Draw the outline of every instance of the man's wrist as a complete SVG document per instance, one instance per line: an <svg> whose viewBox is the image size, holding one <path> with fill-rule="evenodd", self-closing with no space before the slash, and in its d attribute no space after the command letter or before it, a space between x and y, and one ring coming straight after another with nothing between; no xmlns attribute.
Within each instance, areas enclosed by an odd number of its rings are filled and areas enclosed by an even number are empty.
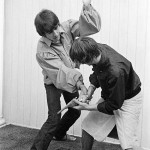
<svg viewBox="0 0 150 150"><path fill-rule="evenodd" d="M89 88L92 88L94 90L97 88L92 84L90 84Z"/></svg>
<svg viewBox="0 0 150 150"><path fill-rule="evenodd" d="M80 85L80 89L82 93L82 95L87 95L88 92L86 87L84 85Z"/></svg>
<svg viewBox="0 0 150 150"><path fill-rule="evenodd" d="M76 85L79 91L80 89L81 91L82 86L84 86L84 83L79 80L78 80L76 84Z"/></svg>
<svg viewBox="0 0 150 150"><path fill-rule="evenodd" d="M93 105L89 105L89 110L93 111L97 111L98 109L97 108L97 104L91 104Z"/></svg>

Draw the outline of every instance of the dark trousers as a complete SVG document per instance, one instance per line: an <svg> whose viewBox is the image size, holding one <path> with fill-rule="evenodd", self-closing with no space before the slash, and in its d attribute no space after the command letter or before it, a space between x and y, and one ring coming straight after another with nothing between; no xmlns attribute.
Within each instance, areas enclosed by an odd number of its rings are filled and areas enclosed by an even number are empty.
<svg viewBox="0 0 150 150"><path fill-rule="evenodd" d="M94 138L88 133L84 130L82 130L82 141L81 139L82 145L82 150L92 150L92 147L94 142ZM115 125L114 127L110 133L109 133L108 137L115 138L113 139L118 139L117 129ZM101 146L100 149L103 149Z"/></svg>
<svg viewBox="0 0 150 150"><path fill-rule="evenodd" d="M94 138L84 130L82 130L82 137L81 141L82 145L82 150L92 150L92 147L94 142Z"/></svg>
<svg viewBox="0 0 150 150"><path fill-rule="evenodd" d="M47 150L48 147L54 135L58 140L59 140L63 138L68 130L75 122L79 117L81 113L81 111L72 108L68 108L68 111L64 114L62 118L61 119L61 114L58 115L57 113L61 108L60 98L62 93L66 104L68 103L74 98L79 96L78 92L74 93L70 93L65 91L62 91L58 89L53 85L45 85L46 92L47 96L48 114L48 117L45 123L44 123L35 139L33 144L31 148L31 150Z"/></svg>

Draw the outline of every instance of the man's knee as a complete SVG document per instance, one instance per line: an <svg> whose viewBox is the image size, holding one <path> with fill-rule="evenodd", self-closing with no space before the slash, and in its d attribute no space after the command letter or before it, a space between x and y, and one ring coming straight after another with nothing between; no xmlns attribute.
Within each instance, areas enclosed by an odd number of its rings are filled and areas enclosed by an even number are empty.
<svg viewBox="0 0 150 150"><path fill-rule="evenodd" d="M71 115L73 115L73 117L78 118L80 117L81 113L81 111L73 108L69 108L68 110Z"/></svg>
<svg viewBox="0 0 150 150"><path fill-rule="evenodd" d="M57 124L60 120L61 119L61 115L56 114L52 113L48 115L48 120L47 118L46 122L52 124L56 124L57 126Z"/></svg>

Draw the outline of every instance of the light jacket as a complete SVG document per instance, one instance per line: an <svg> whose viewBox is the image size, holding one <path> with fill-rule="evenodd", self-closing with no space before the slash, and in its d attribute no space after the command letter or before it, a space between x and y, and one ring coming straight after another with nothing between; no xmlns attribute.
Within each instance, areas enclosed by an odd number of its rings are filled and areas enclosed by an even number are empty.
<svg viewBox="0 0 150 150"><path fill-rule="evenodd" d="M58 89L64 90L72 93L77 91L78 89L76 85L77 81L79 80L83 82L83 78L80 72L75 69L75 64L74 64L69 56L69 51L73 42L76 37L90 35L99 32L101 25L101 20L99 15L97 11L90 5L87 7L88 6L83 6L79 21L73 20L69 20L65 22L61 23L61 24L59 28L60 34L60 39L61 43L57 44L56 43L52 43L50 40L45 37L41 37L39 41L38 42L36 58L39 64L43 71L42 70L44 77L44 83L48 85L50 84L54 84Z"/></svg>

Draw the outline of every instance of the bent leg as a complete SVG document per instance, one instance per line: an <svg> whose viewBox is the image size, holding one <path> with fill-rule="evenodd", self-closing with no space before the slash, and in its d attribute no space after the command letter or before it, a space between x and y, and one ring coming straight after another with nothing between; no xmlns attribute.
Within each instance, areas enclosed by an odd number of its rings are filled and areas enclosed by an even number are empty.
<svg viewBox="0 0 150 150"><path fill-rule="evenodd" d="M73 108L68 108L68 110L63 116L57 126L56 132L55 133L55 137L59 140L61 140L66 134L66 133L69 129L75 122L80 116L81 112L81 111L78 110ZM68 103L74 98L79 96L78 92L75 93L63 92L64 99L67 105L67 103Z"/></svg>
<svg viewBox="0 0 150 150"><path fill-rule="evenodd" d="M133 147L137 147L136 150L138 150L139 145L140 147L139 140L137 134L137 130L140 114L141 109L142 105L142 96L140 92L139 94L132 98L124 101L123 105L122 105L121 109L114 111L116 122L117 130L119 138L120 143L122 148L126 150L131 150L136 148Z"/></svg>
<svg viewBox="0 0 150 150"><path fill-rule="evenodd" d="M61 116L59 115L57 115L58 110L60 110L60 98L61 94L60 90L59 90L53 85L45 85L47 97L48 111L48 117L46 121L41 128L38 134L35 139L33 144L31 148L31 150L47 150L48 147L55 133L56 127L59 121Z"/></svg>

